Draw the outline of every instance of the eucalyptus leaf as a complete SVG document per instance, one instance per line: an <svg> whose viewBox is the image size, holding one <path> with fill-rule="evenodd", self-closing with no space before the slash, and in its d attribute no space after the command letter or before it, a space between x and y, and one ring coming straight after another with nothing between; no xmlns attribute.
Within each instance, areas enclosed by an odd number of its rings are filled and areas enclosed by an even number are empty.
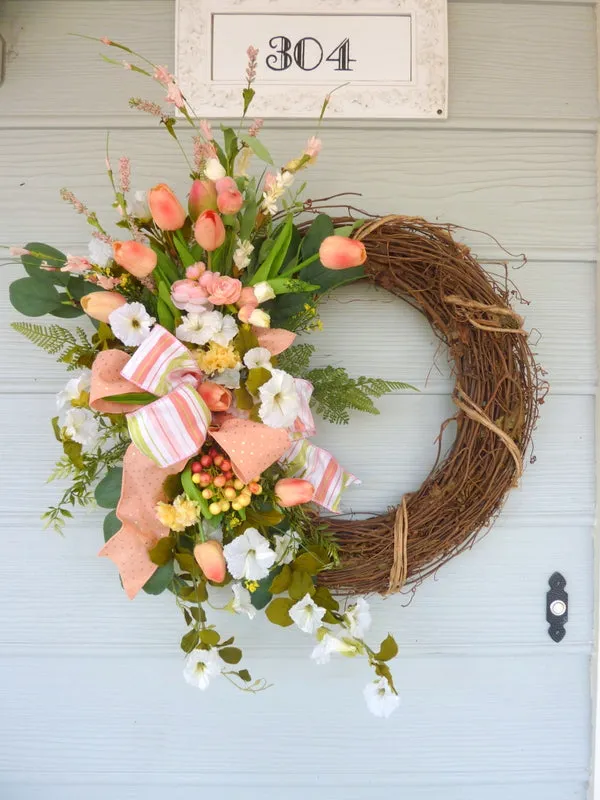
<svg viewBox="0 0 600 800"><path fill-rule="evenodd" d="M267 163L273 165L273 160L268 150L262 142L256 137L245 136L242 139L243 144L250 148L258 158Z"/></svg>
<svg viewBox="0 0 600 800"><path fill-rule="evenodd" d="M291 599L297 601L302 600L307 594L311 596L315 593L315 587L311 576L306 572L297 570L293 570L290 585L288 591Z"/></svg>
<svg viewBox="0 0 600 800"><path fill-rule="evenodd" d="M287 598L275 598L267 607L265 612L267 617L272 623L284 627L292 626L293 621L289 615L290 608L295 604L294 600Z"/></svg>
<svg viewBox="0 0 600 800"><path fill-rule="evenodd" d="M35 317L50 313L60 304L60 297L59 293L53 284L29 277L19 279L11 283L9 289L10 302L16 310L25 315Z"/></svg>
<svg viewBox="0 0 600 800"><path fill-rule="evenodd" d="M110 469L102 480L97 485L95 491L95 498L98 505L104 508L116 508L121 494L123 469L119 467L115 467Z"/></svg>
<svg viewBox="0 0 600 800"><path fill-rule="evenodd" d="M242 658L242 652L239 648L233 647L225 647L218 650L218 654L223 661L228 664L237 664Z"/></svg>
<svg viewBox="0 0 600 800"><path fill-rule="evenodd" d="M197 630L193 629L189 631L182 637L180 645L183 651L188 654L192 652L195 649L199 642L199 634Z"/></svg>
<svg viewBox="0 0 600 800"><path fill-rule="evenodd" d="M147 594L156 595L160 594L168 588L172 581L174 576L174 563L171 561L166 564L158 567L155 572L148 581L144 584L143 589Z"/></svg>
<svg viewBox="0 0 600 800"><path fill-rule="evenodd" d="M106 516L103 523L103 528L104 540L106 542L119 531L122 526L121 522L116 515L116 511L112 510Z"/></svg>
<svg viewBox="0 0 600 800"><path fill-rule="evenodd" d="M388 635L381 644L378 653L374 654L376 659L382 661L388 661L394 658L398 653L398 646L394 638L389 633Z"/></svg>

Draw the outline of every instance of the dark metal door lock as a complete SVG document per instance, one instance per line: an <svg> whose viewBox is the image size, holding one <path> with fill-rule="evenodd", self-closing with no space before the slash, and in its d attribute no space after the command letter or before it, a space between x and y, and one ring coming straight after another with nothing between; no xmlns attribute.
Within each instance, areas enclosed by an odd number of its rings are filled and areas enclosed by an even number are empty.
<svg viewBox="0 0 600 800"><path fill-rule="evenodd" d="M563 575L558 572L554 572L551 576L548 581L550 588L546 596L546 619L549 624L548 633L551 639L555 642L560 642L564 637L566 633L565 625L568 621L568 594L565 590L566 585L566 581Z"/></svg>

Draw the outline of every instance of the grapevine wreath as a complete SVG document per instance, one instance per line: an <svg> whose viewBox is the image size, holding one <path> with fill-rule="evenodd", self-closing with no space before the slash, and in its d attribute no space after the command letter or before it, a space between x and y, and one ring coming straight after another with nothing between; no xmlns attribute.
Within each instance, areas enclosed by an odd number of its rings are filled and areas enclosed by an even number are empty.
<svg viewBox="0 0 600 800"><path fill-rule="evenodd" d="M41 242L10 248L9 259L21 261L28 275L10 284L10 300L21 314L67 319L86 314L95 326L91 335L83 328L20 322L12 326L76 372L57 397L57 413L51 424L63 451L52 477L68 482L62 498L43 517L59 531L72 515L70 507L96 504L107 509L101 553L116 564L126 596L171 592L188 628L181 640L186 681L203 690L220 675L245 691L261 692L268 684L238 665L244 655L232 638L217 631L213 610L255 617L262 609L270 622L315 636L312 659L322 665L336 655L365 658L375 675L363 691L370 711L387 717L399 703L389 663L399 649L390 634L375 648L365 640L372 619L366 594L391 594L426 577L467 546L495 519L511 487L517 485L545 386L533 357L521 317L510 307L510 289L489 275L447 226L402 216L370 217L348 206L345 217L328 217L330 205L302 199L304 185L296 188L296 176L317 159L322 143L315 134L300 154L278 170L259 136L263 121L245 122L254 92L258 50L250 48L239 127L222 127L222 145L206 120L196 121L172 74L125 46L105 38L98 41L128 57L126 61L107 60L144 74L166 88L166 102L179 110L179 119L155 103L132 97L131 107L154 116L178 144L189 166L191 182L187 211L167 183L132 193L130 161L123 155L115 172L107 152L106 167L114 193L118 235L109 234L96 215L67 188L61 195L94 229L87 256L70 255ZM351 412L378 413L373 399L410 385L369 377L352 378L342 366L312 367L308 334L320 329L318 302L338 286L357 280L367 280L420 309L449 350L455 376L456 440L444 457L440 438L438 462L420 488L400 499L397 507L368 519L340 516L342 492L357 480L330 453L309 441L316 431L312 410L331 422L348 423ZM186 120L194 130L192 163L176 130ZM267 163L262 175L250 162ZM323 102L319 124L331 99Z"/></svg>

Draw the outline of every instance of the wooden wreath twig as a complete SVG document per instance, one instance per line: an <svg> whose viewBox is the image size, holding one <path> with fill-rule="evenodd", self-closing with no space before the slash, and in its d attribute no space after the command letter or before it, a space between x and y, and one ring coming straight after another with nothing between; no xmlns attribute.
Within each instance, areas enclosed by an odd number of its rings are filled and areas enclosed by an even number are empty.
<svg viewBox="0 0 600 800"><path fill-rule="evenodd" d="M466 246L452 238L453 227L419 219L392 215L366 222L355 235L364 242L368 257L366 268L367 280L410 303L424 314L448 348L456 383L453 398L456 405L456 439L445 456L438 462L419 489L403 498L398 507L368 519L326 519L340 546L341 563L339 569L321 574L320 580L334 591L351 594L390 593L425 579L451 558L472 545L476 539L496 518L511 488L516 486L522 475L524 457L548 387L534 358L522 320L509 303L511 292L485 271Z"/></svg>

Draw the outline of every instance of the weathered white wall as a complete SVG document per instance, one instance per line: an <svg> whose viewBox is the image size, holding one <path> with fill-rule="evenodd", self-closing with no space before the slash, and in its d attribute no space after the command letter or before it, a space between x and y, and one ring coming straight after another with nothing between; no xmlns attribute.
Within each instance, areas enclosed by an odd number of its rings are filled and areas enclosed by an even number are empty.
<svg viewBox="0 0 600 800"><path fill-rule="evenodd" d="M310 175L312 196L348 189L364 192L363 205L375 211L420 214L492 232L514 253L527 252L529 264L512 275L532 304L524 309L528 326L542 331L537 351L553 385L536 436L536 460L490 535L420 588L409 608L402 597L377 602L374 635L393 631L402 646L396 672L404 703L395 717L383 723L368 716L359 693L368 676L364 665L346 661L319 668L308 662L309 645L303 635L256 620L250 627L232 619L253 671L276 685L258 698L236 693L228 684L197 694L180 679L180 620L169 597L124 599L111 563L94 557L101 541L100 514L81 515L62 538L40 530L39 515L58 490L43 483L57 453L47 422L64 375L61 368L11 331L7 287L16 270L0 271L0 436L2 441L0 567L0 797L4 800L127 800L187 797L202 792L220 800L262 797L273 791L286 798L405 798L415 800L581 800L585 797L590 746L589 660L592 644L592 527L594 510L595 272L597 237L594 165L597 129L595 22L592 2L499 2L450 2L451 89L449 122L326 125L324 155ZM110 128L112 153L132 156L135 184L141 188L166 179L185 192L185 169L171 140L125 106L129 95L150 96L141 78L101 64L95 44L67 37L68 30L125 41L161 63L173 63L174 3L164 0L0 0L0 31L9 45L6 81L0 89L0 243L20 243L36 237L75 252L88 240L84 224L57 199L64 184L106 214L110 196L103 170L104 131ZM384 399L379 418L356 417L348 431L320 425L320 437L365 483L350 497L354 508L379 510L417 486L433 462L438 425L451 411L447 370L430 331L416 313L384 295L353 288L338 292L325 311L325 332L318 341L321 358L353 370L411 381L423 392ZM555 569L565 573L571 598L567 638L558 646L548 638L544 619L547 578ZM307 125L274 124L265 137L277 160L294 153L310 131ZM466 237L483 256L498 253L475 232Z"/></svg>

